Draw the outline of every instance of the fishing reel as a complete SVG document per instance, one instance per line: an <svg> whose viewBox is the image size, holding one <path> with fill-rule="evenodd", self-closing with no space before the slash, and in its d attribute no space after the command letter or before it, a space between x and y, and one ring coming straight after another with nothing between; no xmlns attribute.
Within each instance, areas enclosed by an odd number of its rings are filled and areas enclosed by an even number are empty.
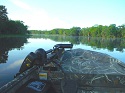
<svg viewBox="0 0 125 93"><path fill-rule="evenodd" d="M20 68L19 73L21 73L34 66L35 65L43 66L47 61L47 55L45 50L41 48L39 50L38 48L35 52L34 54L34 52L30 52L26 57L23 62Z"/></svg>

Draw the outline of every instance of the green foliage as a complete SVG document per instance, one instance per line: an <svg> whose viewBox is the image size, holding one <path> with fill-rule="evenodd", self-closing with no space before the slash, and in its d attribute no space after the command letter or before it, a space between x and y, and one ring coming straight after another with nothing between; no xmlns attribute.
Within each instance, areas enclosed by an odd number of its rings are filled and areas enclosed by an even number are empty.
<svg viewBox="0 0 125 93"><path fill-rule="evenodd" d="M109 28L108 31L109 37L117 37L117 29L116 24L112 24L107 28Z"/></svg>
<svg viewBox="0 0 125 93"><path fill-rule="evenodd" d="M24 25L24 23L23 22L18 20L19 21L8 20L7 11L8 10L4 7L6 6L0 5L0 34L28 34L26 33L31 34L44 34L48 35L51 34L56 35L77 36L81 36L96 37L110 37L112 38L121 37L125 38L125 25L123 25L116 27L116 24L112 24L108 26L104 26L100 25L97 24L91 27L83 28L82 29L79 27L73 27L69 29L60 28L56 29L48 30L50 31L44 30L45 31L39 30L33 30L27 31L28 26Z"/></svg>
<svg viewBox="0 0 125 93"><path fill-rule="evenodd" d="M81 28L79 27L72 27L70 30L70 35L75 36L79 36L79 34L81 30Z"/></svg>
<svg viewBox="0 0 125 93"><path fill-rule="evenodd" d="M8 20L7 11L8 10L4 7L6 6L0 5L0 34L27 34L27 28L29 28L25 25L24 25L23 21L18 20L16 21L12 20Z"/></svg>
<svg viewBox="0 0 125 93"><path fill-rule="evenodd" d="M89 32L89 28L82 28L79 34L81 36L88 36Z"/></svg>
<svg viewBox="0 0 125 93"><path fill-rule="evenodd" d="M48 35L50 34L57 35L76 36L82 36L97 37L106 37L110 38L110 37L112 38L121 37L125 38L125 25L123 25L116 27L116 25L114 24L110 24L112 25L106 26L98 25L94 26L87 28L89 27L85 28L82 28L82 29L79 27L73 27L69 29L64 29L60 28L62 29L57 28L59 29L55 29L48 31L43 31L41 30L42 31L34 30L30 30L29 32L32 34L44 34Z"/></svg>
<svg viewBox="0 0 125 93"><path fill-rule="evenodd" d="M8 20L7 11L8 10L4 7L6 6L0 5L0 22L4 22Z"/></svg>
<svg viewBox="0 0 125 93"><path fill-rule="evenodd" d="M119 37L124 37L125 39L125 24L123 25L122 25L118 27L118 31L117 32L119 33Z"/></svg>
<svg viewBox="0 0 125 93"><path fill-rule="evenodd" d="M107 36L108 26L102 26L101 37L109 37Z"/></svg>
<svg viewBox="0 0 125 93"><path fill-rule="evenodd" d="M26 34L27 32L27 26L24 25L23 22L18 20L19 21L7 20L9 21L0 23L0 34Z"/></svg>

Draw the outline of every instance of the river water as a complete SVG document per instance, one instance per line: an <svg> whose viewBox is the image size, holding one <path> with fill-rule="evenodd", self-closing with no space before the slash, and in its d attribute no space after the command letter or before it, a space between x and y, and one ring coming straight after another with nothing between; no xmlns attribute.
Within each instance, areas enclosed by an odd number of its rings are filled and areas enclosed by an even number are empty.
<svg viewBox="0 0 125 93"><path fill-rule="evenodd" d="M13 79L15 74L18 73L20 67L23 61L27 55L31 52L35 52L38 48L42 48L46 50L52 49L54 45L59 44L67 44L71 43L74 45L73 48L73 49L80 48L88 50L90 50L98 52L105 53L115 58L116 58L125 63L125 39L121 39L119 38L115 39L107 38L99 38L81 37L64 36L42 35L33 35L35 36L27 37L23 37L25 36L20 37L16 36L17 37L0 37L0 86L1 86L6 83Z"/></svg>

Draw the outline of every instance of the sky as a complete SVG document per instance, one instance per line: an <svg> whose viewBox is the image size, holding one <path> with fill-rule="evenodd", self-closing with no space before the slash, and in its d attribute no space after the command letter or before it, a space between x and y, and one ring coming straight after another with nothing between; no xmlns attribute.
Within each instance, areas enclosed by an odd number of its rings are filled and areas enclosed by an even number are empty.
<svg viewBox="0 0 125 93"><path fill-rule="evenodd" d="M116 24L116 26L118 26L124 24L125 24L125 0L0 0L0 5L2 5L6 6L8 14L9 19L14 20L20 20L24 22L24 24L29 26L28 30L50 30L56 28L67 28L69 29L73 27L80 27L82 28L87 27L91 27L95 25L96 24L101 25L105 25L109 26L111 24Z"/></svg>

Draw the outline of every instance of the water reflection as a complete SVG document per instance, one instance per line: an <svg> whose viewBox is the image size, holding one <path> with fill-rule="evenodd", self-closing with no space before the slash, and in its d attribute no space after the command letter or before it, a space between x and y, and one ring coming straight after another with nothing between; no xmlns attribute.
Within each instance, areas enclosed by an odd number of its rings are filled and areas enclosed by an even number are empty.
<svg viewBox="0 0 125 93"><path fill-rule="evenodd" d="M8 59L8 51L15 49L15 48L19 50L23 49L24 43L27 43L27 37L1 37L0 40L0 63L6 63L6 62Z"/></svg>
<svg viewBox="0 0 125 93"><path fill-rule="evenodd" d="M82 45L90 46L94 49L98 48L99 50L99 48L104 49L108 49L110 51L114 51L114 49L117 51L123 52L123 49L125 49L125 39L117 38L101 38L87 37L70 36L61 36L47 35L35 35L31 37L34 38L41 38L48 39L48 38L54 41L59 42L69 42L74 44L75 45L84 44Z"/></svg>
<svg viewBox="0 0 125 93"><path fill-rule="evenodd" d="M34 35L30 38L38 39L36 38L49 39L50 39L56 42L69 42L74 44L75 45L79 45L81 44L87 46L91 46L94 50L98 49L96 50L101 49L106 49L112 52L115 50L116 51L124 52L125 46L125 39L115 38L97 38L87 37L69 36L62 36L46 35ZM8 59L8 51L15 49L15 48L19 50L22 50L24 46L24 43L27 43L27 37L3 37L1 38L0 39L0 63L6 63L6 62Z"/></svg>
<svg viewBox="0 0 125 93"><path fill-rule="evenodd" d="M122 59L125 63L124 59L125 41L125 39L116 39L104 38L100 38L82 37L63 36L43 35L35 35L31 37L29 38L31 39L27 39L27 37L4 37L0 38L0 63L7 63L5 64L0 64L0 77L1 75L0 82L0 86L4 85L4 84L13 79L13 76L17 73L20 66L24 59L28 54L28 53L33 52L37 49L39 48L43 48L47 50L53 48L53 45L60 43L67 43L67 42L75 44L74 45L74 47L83 48L88 49L85 47L89 47L94 48L91 50L95 50L97 51L100 49L107 49L103 51L103 52L108 54L109 53L110 55L114 55L115 57L119 57L119 59ZM27 44L25 43L30 42ZM109 50L108 53L107 50L108 50ZM109 52L110 50L112 52ZM100 51L102 52L102 50ZM117 52L115 51L119 51ZM81 91L80 93L82 93ZM119 52L120 51L120 54Z"/></svg>
<svg viewBox="0 0 125 93"><path fill-rule="evenodd" d="M0 73L2 73L4 71L8 71L17 67L21 65L23 61L23 58L22 60L18 60L14 62L13 63L6 66L6 68L1 68Z"/></svg>

